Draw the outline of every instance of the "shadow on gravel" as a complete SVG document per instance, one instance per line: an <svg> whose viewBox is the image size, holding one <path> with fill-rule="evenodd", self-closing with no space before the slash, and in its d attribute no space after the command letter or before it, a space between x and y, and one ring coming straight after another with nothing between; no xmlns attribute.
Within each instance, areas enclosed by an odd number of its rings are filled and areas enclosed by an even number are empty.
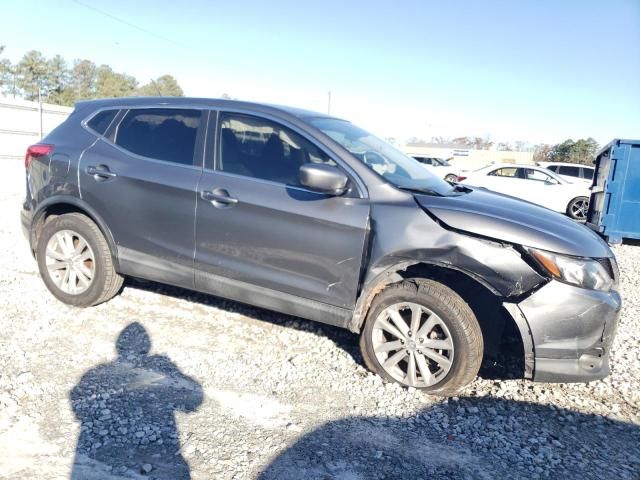
<svg viewBox="0 0 640 480"><path fill-rule="evenodd" d="M185 480L190 478L190 467L182 456L180 441L175 418L175 411L190 412L195 411L203 401L202 388L198 382L184 375L170 359L164 356L150 355L151 341L144 327L135 321L123 329L118 338L116 345L118 357L110 363L100 365L88 371L70 393L72 408L81 425L81 430L77 445L71 479L76 480L138 478L142 475L157 479Z"/></svg>
<svg viewBox="0 0 640 480"><path fill-rule="evenodd" d="M452 399L423 410L420 414L407 418L354 417L326 424L304 436L277 457L259 475L259 480L408 479L491 479L495 478L632 479L640 479L640 427L595 415L583 414L557 407L485 397Z"/></svg>
<svg viewBox="0 0 640 480"><path fill-rule="evenodd" d="M358 344L358 336L344 329L317 322L283 314L215 296L141 279L136 279L127 277L124 286L168 296L190 302L238 313L256 320L299 330L316 332L328 338L352 357L356 363L365 366L360 354Z"/></svg>
<svg viewBox="0 0 640 480"><path fill-rule="evenodd" d="M133 288L168 296L194 303L240 313L245 316L259 321L268 322L272 324L305 331L314 331L328 338L352 357L355 363L365 367L358 345L358 336L344 329L325 324L287 315L202 293L141 279L137 279L126 277L124 287ZM486 354L479 372L480 378L495 380L520 379L524 377L524 356L522 343L513 325L501 325L494 334L498 339L503 337L502 344L493 346L492 352ZM472 306L476 315L492 319L496 312L489 310L485 310L486 306L481 303Z"/></svg>

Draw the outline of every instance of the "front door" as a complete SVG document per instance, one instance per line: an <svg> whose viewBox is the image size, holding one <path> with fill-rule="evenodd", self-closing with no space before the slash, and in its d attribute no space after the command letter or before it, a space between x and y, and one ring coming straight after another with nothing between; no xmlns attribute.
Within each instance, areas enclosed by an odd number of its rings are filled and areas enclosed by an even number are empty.
<svg viewBox="0 0 640 480"><path fill-rule="evenodd" d="M332 158L309 139L278 122L261 117L220 112L216 128L216 155L215 169L205 169L198 188L196 231L196 288L253 303L262 304L251 299L251 295L270 295L272 308L278 309L277 294L314 301L342 308L351 308L355 304L365 241L368 230L369 202L353 185L345 195L336 197L310 191L298 184L298 171L301 165L311 162L337 164Z"/></svg>

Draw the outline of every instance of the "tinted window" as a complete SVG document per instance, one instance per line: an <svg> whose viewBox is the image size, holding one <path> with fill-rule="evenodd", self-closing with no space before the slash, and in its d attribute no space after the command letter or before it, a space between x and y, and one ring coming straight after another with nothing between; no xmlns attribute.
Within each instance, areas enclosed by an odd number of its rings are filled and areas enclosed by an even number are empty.
<svg viewBox="0 0 640 480"><path fill-rule="evenodd" d="M230 114L223 114L221 118L218 169L227 172L287 184L299 185L298 174L300 166L306 163L317 163L336 165L328 156L309 141L287 128L274 122L268 120L250 116Z"/></svg>
<svg viewBox="0 0 640 480"><path fill-rule="evenodd" d="M591 180L593 179L594 171L594 169L588 168L582 168L583 176L583 178Z"/></svg>
<svg viewBox="0 0 640 480"><path fill-rule="evenodd" d="M104 135L109 126L119 111L120 110L104 110L99 112L95 115L87 122L87 126L100 135Z"/></svg>
<svg viewBox="0 0 640 480"><path fill-rule="evenodd" d="M130 152L150 158L186 165L193 165L196 136L200 121L201 113L197 110L175 109L135 109L129 111L120 123L118 127L115 143Z"/></svg>
<svg viewBox="0 0 640 480"><path fill-rule="evenodd" d="M502 168L489 173L489 175L505 177L517 177L517 169L513 167L509 167L505 168Z"/></svg>
<svg viewBox="0 0 640 480"><path fill-rule="evenodd" d="M427 164L431 165L432 164L432 160L431 158L419 157L414 157L417 161L423 164Z"/></svg>
<svg viewBox="0 0 640 480"><path fill-rule="evenodd" d="M551 165L553 166L548 166L547 168L552 171L557 173L559 167L555 165Z"/></svg>
<svg viewBox="0 0 640 480"><path fill-rule="evenodd" d="M558 174L574 177L580 177L580 168L576 166L560 166L558 170Z"/></svg>

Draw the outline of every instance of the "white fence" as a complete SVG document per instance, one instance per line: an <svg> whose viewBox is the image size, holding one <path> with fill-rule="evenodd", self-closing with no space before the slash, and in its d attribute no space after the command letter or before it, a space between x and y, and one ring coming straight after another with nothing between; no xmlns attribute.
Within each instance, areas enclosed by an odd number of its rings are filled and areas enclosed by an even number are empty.
<svg viewBox="0 0 640 480"><path fill-rule="evenodd" d="M8 98L0 97L0 160L7 159L23 159L28 146L39 141L44 136L65 120L73 109L68 107Z"/></svg>

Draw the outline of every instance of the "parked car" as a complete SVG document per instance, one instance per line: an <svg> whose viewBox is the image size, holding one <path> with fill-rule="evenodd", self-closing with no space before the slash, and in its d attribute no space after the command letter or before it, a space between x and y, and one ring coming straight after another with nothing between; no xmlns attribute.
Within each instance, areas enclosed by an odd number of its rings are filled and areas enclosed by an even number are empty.
<svg viewBox="0 0 640 480"><path fill-rule="evenodd" d="M469 185L487 188L496 192L519 198L567 215L575 220L584 221L587 213L590 194L589 188L582 182L574 184L545 168L529 165L493 164L470 173L464 183Z"/></svg>
<svg viewBox="0 0 640 480"><path fill-rule="evenodd" d="M591 166L560 162L538 162L538 165L552 171L565 180L572 182L583 182L592 185L595 167Z"/></svg>
<svg viewBox="0 0 640 480"><path fill-rule="evenodd" d="M549 210L507 196L445 182L390 145L348 122L314 112L232 101L180 98L129 98L79 102L67 120L26 152L26 197L21 213L21 221L45 285L57 299L72 306L87 307L109 300L120 291L125 275L187 288L348 329L360 335L360 347L366 365L385 379L440 395L453 395L475 378L485 353L498 352L504 332L513 331L522 344L523 377L537 381L591 381L608 375L608 356L621 306L616 263L609 246L591 230Z"/></svg>
<svg viewBox="0 0 640 480"><path fill-rule="evenodd" d="M413 155L411 156L426 168L445 180L451 183L455 183L462 179L460 175L460 169L455 167L447 160L441 158L420 156Z"/></svg>

